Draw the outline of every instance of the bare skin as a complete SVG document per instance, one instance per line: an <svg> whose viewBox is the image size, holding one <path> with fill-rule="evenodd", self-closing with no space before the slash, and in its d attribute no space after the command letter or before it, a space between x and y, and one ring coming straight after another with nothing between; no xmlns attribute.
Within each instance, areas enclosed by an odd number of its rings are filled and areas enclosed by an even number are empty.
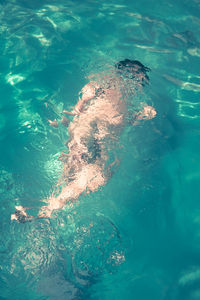
<svg viewBox="0 0 200 300"><path fill-rule="evenodd" d="M50 217L53 211L53 210L61 208L69 201L76 199L84 192L88 193L97 190L107 182L107 175L105 171L106 162L108 158L103 146L103 140L108 136L112 138L109 127L115 128L123 124L123 110L124 104L121 100L121 94L119 89L104 89L103 97L102 95L95 97L95 90L100 87L93 82L86 85L82 90L82 96L79 100L73 111L75 115L73 120L69 125L68 129L70 136L70 140L68 144L69 152L67 156L67 165L66 172L68 176L71 170L73 173L73 180L68 183L57 197L53 197L48 200L48 205L42 208L42 210L39 214L40 217ZM83 158L83 154L88 155L87 140L93 137L97 141L100 148L100 156L93 162L89 163ZM86 107L86 106L90 100L90 104ZM65 110L64 113L69 114Z"/></svg>
<svg viewBox="0 0 200 300"><path fill-rule="evenodd" d="M140 122L137 121L145 120L149 120L155 117L157 113L154 107L147 105L144 103L140 103L143 105L143 109L134 115L135 121L134 120L133 125L136 125Z"/></svg>
<svg viewBox="0 0 200 300"><path fill-rule="evenodd" d="M58 123L56 119L52 120L54 121L48 120L50 126L57 128L58 128Z"/></svg>
<svg viewBox="0 0 200 300"><path fill-rule="evenodd" d="M11 215L11 220L14 220L19 221L19 217L20 218L20 222L23 223L27 221L27 220L30 221L35 217L32 216L27 214L26 212L26 208L25 208L21 206L15 206L16 210L16 212L15 213Z"/></svg>
<svg viewBox="0 0 200 300"><path fill-rule="evenodd" d="M126 108L126 103L120 88L120 79L116 77L111 80L109 85L99 85L96 81L91 81L81 89L79 100L72 111L64 110L62 113L75 116L69 124L68 129L70 138L68 144L68 153L60 156L64 161L63 182L64 184L59 195L50 197L47 201L47 205L42 207L37 218L45 218L51 217L53 211L64 207L67 203L78 199L81 194L93 192L106 184L109 176L109 169L113 164L117 163L117 159L107 167L107 162L109 157L105 147L105 141L108 137L110 140L118 138L124 125L124 119ZM156 113L154 108L144 104L143 110L138 112L135 116L135 120L150 119L155 117ZM57 127L57 120L49 121L51 126ZM22 214L26 214L25 209L20 207ZM13 213L10 219L16 219ZM64 121L68 126L68 118Z"/></svg>

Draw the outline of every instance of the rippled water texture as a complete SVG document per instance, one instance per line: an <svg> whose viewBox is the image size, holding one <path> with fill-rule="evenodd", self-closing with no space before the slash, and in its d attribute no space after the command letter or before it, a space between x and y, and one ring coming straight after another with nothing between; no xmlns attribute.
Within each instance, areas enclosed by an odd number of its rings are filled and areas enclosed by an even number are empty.
<svg viewBox="0 0 200 300"><path fill-rule="evenodd" d="M115 1L78 1L0 0L0 87L1 91L0 112L0 231L0 300L20 300L113 299L195 300L200 299L200 259L199 144L200 40L200 4L198 0L140 1L123 0ZM78 93L84 84L88 82L87 76L104 71L118 61L126 58L137 59L150 68L150 83L136 100L148 102L157 109L157 117L150 121L127 127L123 132L117 153L121 162L118 169L105 187L95 193L84 195L74 204L56 212L52 219L20 224L9 220L17 205L32 207L31 214L36 215L43 202L53 191L62 170L62 165L58 158L65 147L68 133L65 127L53 128L49 126L48 119L60 118L63 109L70 109L76 102Z"/></svg>

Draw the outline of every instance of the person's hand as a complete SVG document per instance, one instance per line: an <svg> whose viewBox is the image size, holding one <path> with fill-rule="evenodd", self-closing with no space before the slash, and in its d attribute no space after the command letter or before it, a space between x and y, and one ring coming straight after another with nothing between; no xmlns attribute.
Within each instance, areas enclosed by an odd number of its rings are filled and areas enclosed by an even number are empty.
<svg viewBox="0 0 200 300"><path fill-rule="evenodd" d="M48 120L48 121L50 125L51 126L55 128L58 128L58 123L56 119L53 120L55 121Z"/></svg>
<svg viewBox="0 0 200 300"><path fill-rule="evenodd" d="M63 113L69 115L77 115L80 113L78 111L72 110L71 112L66 110L63 110Z"/></svg>
<svg viewBox="0 0 200 300"><path fill-rule="evenodd" d="M138 121L143 120L149 120L153 118L157 115L157 113L154 107L147 105L142 108L144 109L140 111L133 115L134 119L135 119L133 123L133 125L137 125L138 123Z"/></svg>
<svg viewBox="0 0 200 300"><path fill-rule="evenodd" d="M143 112L143 114L144 118L149 119L151 119L155 117L157 113L154 107L150 106L145 106Z"/></svg>

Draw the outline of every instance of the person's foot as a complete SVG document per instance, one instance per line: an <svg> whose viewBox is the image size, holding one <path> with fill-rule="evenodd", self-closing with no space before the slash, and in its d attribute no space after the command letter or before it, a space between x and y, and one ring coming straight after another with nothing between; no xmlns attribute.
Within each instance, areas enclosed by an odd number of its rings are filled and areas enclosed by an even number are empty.
<svg viewBox="0 0 200 300"><path fill-rule="evenodd" d="M24 208L21 206L15 206L16 210L14 214L11 215L11 219L12 221L15 220L20 223L30 222L34 217L30 215L29 215L26 213L25 208Z"/></svg>

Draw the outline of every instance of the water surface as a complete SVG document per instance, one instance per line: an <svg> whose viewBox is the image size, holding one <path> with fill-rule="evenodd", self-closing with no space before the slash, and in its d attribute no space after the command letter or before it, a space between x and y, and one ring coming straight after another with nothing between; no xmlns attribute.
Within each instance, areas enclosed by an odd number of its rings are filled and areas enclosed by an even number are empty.
<svg viewBox="0 0 200 300"><path fill-rule="evenodd" d="M199 152L199 102L200 80L199 70L200 60L200 1L132 1L128 0L110 1L53 1L11 1L0 1L0 33L1 37L0 74L1 99L0 104L0 200L1 231L0 252L0 300L17 299L41 300L50 299L121 299L196 300L200 298L200 255ZM99 72L125 58L136 59L151 68L150 83L144 90L141 99L155 106L157 112L157 118L134 127L127 127L121 138L121 147L118 153L121 162L119 168L105 187L96 193L80 197L79 201L73 205L55 213L52 219L23 224L9 221L17 205L33 207L32 212L35 216L43 202L52 192L61 173L62 166L58 159L60 152L64 150L68 134L65 128L55 129L49 126L48 119L58 118L63 109L68 109L76 103L78 92L88 80L86 76Z"/></svg>

